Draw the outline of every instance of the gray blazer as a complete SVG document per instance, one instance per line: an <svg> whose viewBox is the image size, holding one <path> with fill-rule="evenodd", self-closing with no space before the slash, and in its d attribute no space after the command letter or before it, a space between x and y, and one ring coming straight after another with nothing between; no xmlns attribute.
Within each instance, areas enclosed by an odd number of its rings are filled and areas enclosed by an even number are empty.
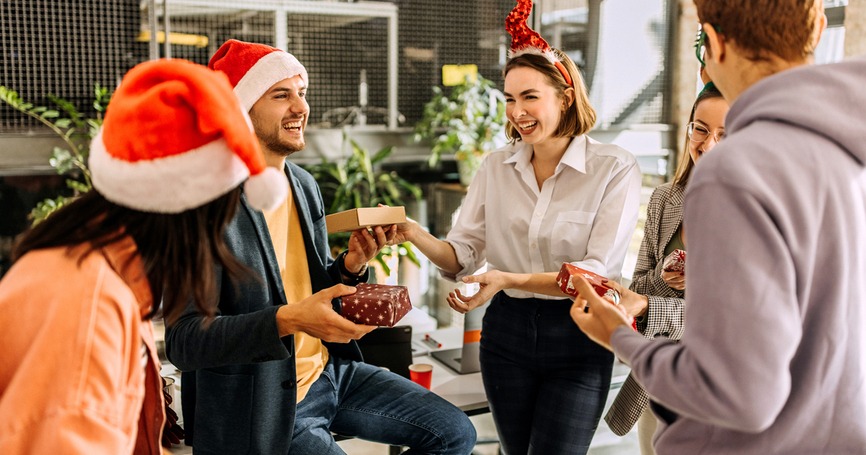
<svg viewBox="0 0 866 455"><path fill-rule="evenodd" d="M187 441L197 454L288 454L292 436L296 405L296 382L294 336L279 338L275 315L279 306L286 304L281 277L267 226L263 214L251 208L242 195L242 202L234 219L225 234L226 243L233 254L257 275L235 284L220 270L217 275L219 302L216 319L207 327L203 327L202 318L191 304L174 325L166 328L166 352L169 360L182 371L182 403ZM313 293L342 281L338 265L330 255L324 218L325 212L319 188L311 175L296 165L288 163L286 170L302 227ZM356 342L346 344L327 344L330 355L360 361L361 355ZM333 304L336 311L340 312L340 300L335 298ZM360 279L366 281L368 273Z"/></svg>
<svg viewBox="0 0 866 455"><path fill-rule="evenodd" d="M633 279L630 289L635 292L647 296L649 304L646 315L637 319L637 328L646 338L665 337L677 341L683 334L683 315L684 293L668 286L661 277L665 248L682 223L683 211L684 187L667 183L656 188L652 194L648 206L643 240L640 248ZM629 432L649 403L649 396L630 373L604 419L614 433L621 436Z"/></svg>

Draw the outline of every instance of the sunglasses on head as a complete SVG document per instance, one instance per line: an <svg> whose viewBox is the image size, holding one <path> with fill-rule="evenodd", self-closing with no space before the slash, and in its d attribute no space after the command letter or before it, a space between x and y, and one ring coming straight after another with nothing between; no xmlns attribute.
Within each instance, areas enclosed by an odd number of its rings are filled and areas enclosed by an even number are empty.
<svg viewBox="0 0 866 455"><path fill-rule="evenodd" d="M705 54L706 46L705 44L706 40L706 33L701 26L698 32L694 46L696 51L696 56L702 66L705 66L705 62L703 58ZM721 27L713 25L713 28L717 31L715 32L721 33Z"/></svg>

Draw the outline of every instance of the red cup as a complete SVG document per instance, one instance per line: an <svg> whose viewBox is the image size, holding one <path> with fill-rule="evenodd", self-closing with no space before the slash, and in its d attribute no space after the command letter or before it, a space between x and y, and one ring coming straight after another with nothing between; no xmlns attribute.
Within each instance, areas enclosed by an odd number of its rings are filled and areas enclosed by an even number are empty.
<svg viewBox="0 0 866 455"><path fill-rule="evenodd" d="M409 366L410 378L412 381L429 390L431 388L432 372L433 366L429 364L413 364Z"/></svg>

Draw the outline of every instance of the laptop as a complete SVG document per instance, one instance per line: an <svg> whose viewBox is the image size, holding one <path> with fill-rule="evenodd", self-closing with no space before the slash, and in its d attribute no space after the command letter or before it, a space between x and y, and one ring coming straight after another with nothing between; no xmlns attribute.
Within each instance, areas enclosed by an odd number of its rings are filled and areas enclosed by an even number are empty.
<svg viewBox="0 0 866 455"><path fill-rule="evenodd" d="M392 327L379 327L357 341L359 347L366 363L386 368L392 372L407 378L410 377L408 366L412 363L412 350L411 346L412 326L405 325Z"/></svg>
<svg viewBox="0 0 866 455"><path fill-rule="evenodd" d="M465 314L464 323L463 343L461 348L451 349L431 352L430 355L456 372L460 374L466 374L480 372L479 356L482 320L485 313L490 304L490 300L480 307Z"/></svg>

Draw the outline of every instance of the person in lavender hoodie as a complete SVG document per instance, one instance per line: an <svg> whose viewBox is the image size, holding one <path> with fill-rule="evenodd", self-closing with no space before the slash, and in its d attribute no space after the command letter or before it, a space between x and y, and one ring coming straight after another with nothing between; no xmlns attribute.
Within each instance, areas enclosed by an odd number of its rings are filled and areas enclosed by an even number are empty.
<svg viewBox="0 0 866 455"><path fill-rule="evenodd" d="M627 363L653 400L650 406L660 421L653 441L658 454L866 454L866 166L866 91L866 57L835 64L808 67L826 21L821 0L758 2L750 0L695 0L703 31L701 42L708 73L731 105L726 117L726 138L695 170L685 198L685 225L688 232L687 287L684 333L679 344L665 339L648 340L632 330L622 308L596 297L585 281L578 282L579 296L570 313L582 330Z"/></svg>

